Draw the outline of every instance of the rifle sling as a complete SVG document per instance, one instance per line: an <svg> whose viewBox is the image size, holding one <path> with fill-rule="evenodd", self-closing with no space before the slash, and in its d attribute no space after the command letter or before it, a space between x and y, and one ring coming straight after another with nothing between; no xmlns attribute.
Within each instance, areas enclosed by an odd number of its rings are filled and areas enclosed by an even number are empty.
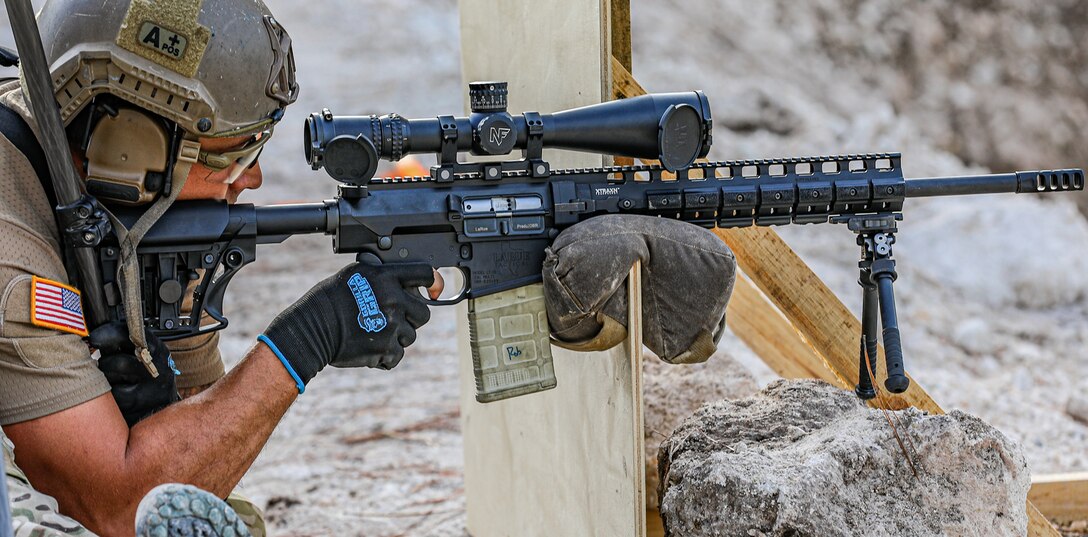
<svg viewBox="0 0 1088 537"><path fill-rule="evenodd" d="M29 161L36 173L52 209L58 205L56 197L44 152L33 131L24 119L17 112L6 106L0 104L0 131Z"/></svg>

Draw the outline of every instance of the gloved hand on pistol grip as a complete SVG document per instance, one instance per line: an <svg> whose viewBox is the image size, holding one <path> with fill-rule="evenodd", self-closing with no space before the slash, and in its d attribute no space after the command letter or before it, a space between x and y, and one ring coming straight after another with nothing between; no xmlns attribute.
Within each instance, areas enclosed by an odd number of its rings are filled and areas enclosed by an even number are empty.
<svg viewBox="0 0 1088 537"><path fill-rule="evenodd" d="M404 355L404 348L415 342L417 329L430 319L430 310L415 288L433 286L435 273L429 265L421 263L375 265L355 262L315 285L295 303L279 314L258 339L270 347L299 384L300 393L307 382L328 364L337 367L367 367L390 369L396 366Z"/></svg>
<svg viewBox="0 0 1088 537"><path fill-rule="evenodd" d="M625 281L635 260L642 261L643 343L663 360L670 363L692 363L706 361L713 353L725 327L726 307L733 288L736 268L734 256L727 246L708 230L682 221L639 215L606 215L593 218L564 230L547 250L543 270L544 292L553 344L576 351L598 351L610 348L627 339L627 297Z"/></svg>
<svg viewBox="0 0 1088 537"><path fill-rule="evenodd" d="M128 329L123 322L112 322L100 326L91 331L88 340L90 345L99 350L101 355L98 361L98 366L110 384L112 394L123 416L130 427L168 405L179 400L176 384L176 370L168 349L159 339L148 332L145 336L153 362L159 374L155 379L136 355L135 346L130 342Z"/></svg>

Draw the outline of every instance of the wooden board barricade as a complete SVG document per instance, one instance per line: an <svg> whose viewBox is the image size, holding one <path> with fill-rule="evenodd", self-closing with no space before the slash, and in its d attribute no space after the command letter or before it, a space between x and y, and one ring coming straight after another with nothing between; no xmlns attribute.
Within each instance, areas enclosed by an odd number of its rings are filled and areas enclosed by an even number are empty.
<svg viewBox="0 0 1088 537"><path fill-rule="evenodd" d="M545 393L489 405L475 403L470 364L463 358L461 374L468 530L475 537L506 535L646 535L642 477L641 384L630 347L605 353L579 354L553 349L559 388ZM613 35L612 11L629 17L627 0L602 0L576 3L506 2L499 0L460 0L464 80L507 80L510 84L510 111L515 113L527 110L547 112L646 93L630 73L629 24L619 25L628 35ZM740 278L730 310L730 327L779 374L787 378L816 377L848 389L856 383L859 322L772 229L760 228L714 230L732 248L748 279ZM883 399L888 408L912 406L937 414L944 411L915 381L908 392ZM591 167L605 163L598 157L544 152L554 167ZM1050 523L1028 502L1029 536L1058 536ZM458 330L461 356L468 357L466 329ZM622 60L611 57L611 46L624 47Z"/></svg>
<svg viewBox="0 0 1088 537"><path fill-rule="evenodd" d="M485 405L476 402L464 322L458 331L461 360L462 426L464 435L467 530L473 537L579 535L644 535L644 464L641 410L640 363L632 367L640 352L621 347L602 353L575 353L552 347L558 386L554 390ZM609 1L567 2L508 2L500 0L460 0L463 72L465 83L476 80L506 80L509 84L509 110L513 113L528 111L550 112L601 102L611 97ZM601 156L545 151L545 159L555 167L588 167L606 164ZM464 306L458 318L465 319Z"/></svg>

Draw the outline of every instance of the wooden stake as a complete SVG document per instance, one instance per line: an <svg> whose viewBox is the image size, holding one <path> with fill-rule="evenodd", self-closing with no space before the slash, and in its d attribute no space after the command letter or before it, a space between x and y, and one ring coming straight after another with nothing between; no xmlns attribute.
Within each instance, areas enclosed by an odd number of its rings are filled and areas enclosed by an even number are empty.
<svg viewBox="0 0 1088 537"><path fill-rule="evenodd" d="M726 320L731 330L774 371L783 378L815 378L823 380L844 389L852 389L845 380L834 374L824 360L762 293L745 275L738 273L732 296L728 306ZM797 356L813 355L815 359L799 360Z"/></svg>
<svg viewBox="0 0 1088 537"><path fill-rule="evenodd" d="M1083 520L1088 520L1088 471L1079 473L1057 474L1034 476L1028 498L1047 518L1065 522Z"/></svg>
<svg viewBox="0 0 1088 537"><path fill-rule="evenodd" d="M631 386L633 395L631 408L632 429L637 439L645 439L645 433L642 362L643 358L642 302L641 261L636 260L629 274L627 287L628 297L628 325L627 354L631 360ZM636 523L635 536L645 535L647 526L646 501L646 468L645 441L636 441L633 445L634 451L631 458L634 463L634 515Z"/></svg>

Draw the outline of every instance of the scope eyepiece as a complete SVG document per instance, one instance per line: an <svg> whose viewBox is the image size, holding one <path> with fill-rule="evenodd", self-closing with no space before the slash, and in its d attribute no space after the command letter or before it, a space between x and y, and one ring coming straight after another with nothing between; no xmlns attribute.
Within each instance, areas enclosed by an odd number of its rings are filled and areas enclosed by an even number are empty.
<svg viewBox="0 0 1088 537"><path fill-rule="evenodd" d="M697 159L707 156L712 142L712 119L708 100L701 91L646 95L547 114L528 113L512 116L506 112L507 87L505 82L475 82L470 85L471 115L467 117L442 116L434 119L405 119L395 114L380 116L334 116L327 109L310 115L305 124L304 148L307 161L315 171L323 167L335 180L363 185L374 176L378 159L397 160L411 153L437 153L443 163L455 162L457 153L466 152L476 155L503 155L518 149L526 151L528 159L539 159L542 148L554 148L658 160L670 171L688 167Z"/></svg>

